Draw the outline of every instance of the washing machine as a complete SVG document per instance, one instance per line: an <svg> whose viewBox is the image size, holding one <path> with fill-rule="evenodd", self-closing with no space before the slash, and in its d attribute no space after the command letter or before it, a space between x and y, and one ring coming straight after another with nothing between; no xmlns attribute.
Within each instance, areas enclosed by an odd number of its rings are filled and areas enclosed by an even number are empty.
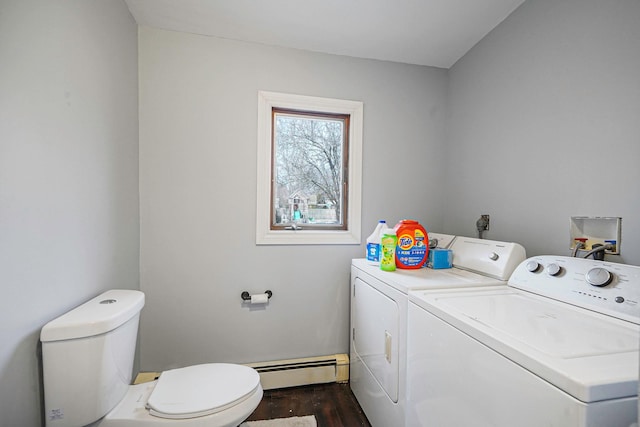
<svg viewBox="0 0 640 427"><path fill-rule="evenodd" d="M516 269L506 285L482 288L427 291L411 291L408 316L407 425L414 427L426 426L451 427L467 426L482 427L637 427L640 324L640 267L578 258L555 256L537 256L524 261Z"/></svg>
<svg viewBox="0 0 640 427"><path fill-rule="evenodd" d="M406 377L406 355L408 290L489 286L504 283L514 269L525 257L525 250L520 244L428 233L431 239L438 239L438 247L451 249L453 253L453 268L436 270L427 268L386 272L364 259L353 259L351 269L351 328L350 351L350 382L352 391L373 427L400 427L405 425Z"/></svg>

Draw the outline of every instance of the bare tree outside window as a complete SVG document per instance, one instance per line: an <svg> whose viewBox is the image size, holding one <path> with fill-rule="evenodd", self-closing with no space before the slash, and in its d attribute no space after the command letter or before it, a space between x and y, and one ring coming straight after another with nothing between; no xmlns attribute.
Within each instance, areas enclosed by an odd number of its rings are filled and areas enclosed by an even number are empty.
<svg viewBox="0 0 640 427"><path fill-rule="evenodd" d="M272 115L272 147L273 151L272 184L272 202L271 229L279 229L293 226L302 226L307 229L346 230L348 225L346 219L347 205L347 182L349 115L322 113L273 108Z"/></svg>

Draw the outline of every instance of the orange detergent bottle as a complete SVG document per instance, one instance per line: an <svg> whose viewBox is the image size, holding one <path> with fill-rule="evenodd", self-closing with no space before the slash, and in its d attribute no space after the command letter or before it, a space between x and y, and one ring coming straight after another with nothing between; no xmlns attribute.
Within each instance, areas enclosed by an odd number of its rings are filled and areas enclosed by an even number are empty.
<svg viewBox="0 0 640 427"><path fill-rule="evenodd" d="M428 236L425 229L418 221L405 219L398 222L394 228L397 236L397 244L395 258L397 267L401 269L417 269L422 267L427 260L428 250Z"/></svg>

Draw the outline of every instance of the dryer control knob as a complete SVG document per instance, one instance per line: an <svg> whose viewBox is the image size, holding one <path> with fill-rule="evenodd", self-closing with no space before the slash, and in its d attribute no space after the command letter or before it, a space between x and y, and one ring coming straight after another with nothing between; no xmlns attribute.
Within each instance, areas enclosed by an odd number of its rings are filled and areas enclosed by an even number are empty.
<svg viewBox="0 0 640 427"><path fill-rule="evenodd" d="M600 267L596 267L588 271L585 276L586 281L591 285L599 287L605 286L611 283L613 279L613 275L609 271L605 269Z"/></svg>
<svg viewBox="0 0 640 427"><path fill-rule="evenodd" d="M499 259L499 255L497 253L493 252L490 254L489 255L489 259L490 259L494 261L498 260Z"/></svg>
<svg viewBox="0 0 640 427"><path fill-rule="evenodd" d="M552 263L547 266L547 273L551 276L556 276L560 274L562 270L562 267L555 263Z"/></svg>
<svg viewBox="0 0 640 427"><path fill-rule="evenodd" d="M531 260L526 263L526 267L529 272L537 272L540 268L540 264L536 261L535 260Z"/></svg>

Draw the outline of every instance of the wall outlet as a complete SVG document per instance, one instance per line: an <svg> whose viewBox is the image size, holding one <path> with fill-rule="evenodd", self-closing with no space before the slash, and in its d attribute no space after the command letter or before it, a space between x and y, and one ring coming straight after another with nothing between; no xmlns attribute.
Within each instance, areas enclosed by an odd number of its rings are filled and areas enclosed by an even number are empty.
<svg viewBox="0 0 640 427"><path fill-rule="evenodd" d="M490 215L486 214L482 214L484 215L481 215L481 220L483 220L485 225L483 231L485 231L489 230L490 222Z"/></svg>

